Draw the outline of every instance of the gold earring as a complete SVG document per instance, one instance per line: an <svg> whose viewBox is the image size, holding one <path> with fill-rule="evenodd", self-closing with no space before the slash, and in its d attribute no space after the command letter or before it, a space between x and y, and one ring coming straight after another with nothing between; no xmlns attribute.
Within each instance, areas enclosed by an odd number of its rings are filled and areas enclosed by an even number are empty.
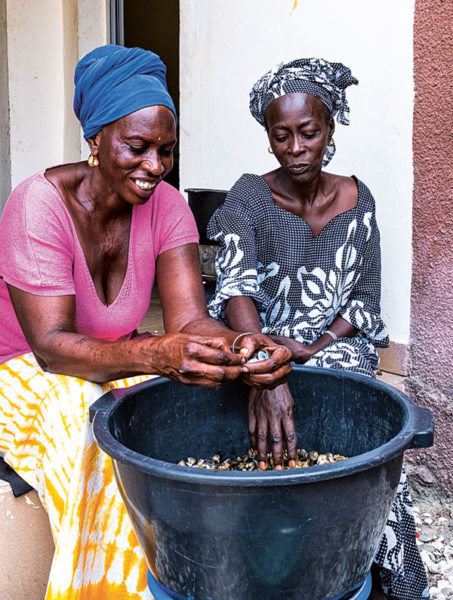
<svg viewBox="0 0 453 600"><path fill-rule="evenodd" d="M268 151L270 154L274 154L271 148L271 146L268 147Z"/></svg>
<svg viewBox="0 0 453 600"><path fill-rule="evenodd" d="M98 156L93 156L91 153L90 155L87 162L88 162L88 164L91 168L98 167L99 165L99 161L97 157Z"/></svg>

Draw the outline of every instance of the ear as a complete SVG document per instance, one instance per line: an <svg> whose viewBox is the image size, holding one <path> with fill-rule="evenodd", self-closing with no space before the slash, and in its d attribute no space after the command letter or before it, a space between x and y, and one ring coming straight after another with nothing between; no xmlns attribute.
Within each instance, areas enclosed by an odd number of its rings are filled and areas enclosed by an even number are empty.
<svg viewBox="0 0 453 600"><path fill-rule="evenodd" d="M98 156L99 152L99 144L101 135L101 131L100 131L92 138L88 138L87 140L88 146L89 144L90 151L93 156Z"/></svg>
<svg viewBox="0 0 453 600"><path fill-rule="evenodd" d="M329 122L329 139L332 138L335 130L335 122L333 118L331 118Z"/></svg>

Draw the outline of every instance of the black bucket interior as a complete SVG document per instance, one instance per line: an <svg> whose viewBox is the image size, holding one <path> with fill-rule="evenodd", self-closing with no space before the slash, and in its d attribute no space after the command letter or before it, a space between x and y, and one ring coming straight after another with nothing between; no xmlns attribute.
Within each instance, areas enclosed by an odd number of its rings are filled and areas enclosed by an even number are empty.
<svg viewBox="0 0 453 600"><path fill-rule="evenodd" d="M125 446L143 455L171 463L175 463L190 456L207 458L218 452L223 456L235 456L244 454L249 447L247 428L247 402L249 388L239 381L219 390L187 386L168 381L159 382L158 393L152 394L151 389L138 390L118 407L110 421L110 430L116 439ZM398 434L404 423L404 407L381 389L370 387L368 382L359 377L353 379L337 377L323 377L321 386L319 373L306 372L302 375L293 373L287 378L295 401L295 417L299 446L309 450L338 453L350 457L370 451L386 443Z"/></svg>

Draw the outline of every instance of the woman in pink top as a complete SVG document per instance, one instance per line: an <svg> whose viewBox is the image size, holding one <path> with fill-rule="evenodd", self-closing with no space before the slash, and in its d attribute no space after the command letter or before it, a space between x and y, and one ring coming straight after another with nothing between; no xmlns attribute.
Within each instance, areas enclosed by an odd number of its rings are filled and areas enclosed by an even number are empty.
<svg viewBox="0 0 453 600"><path fill-rule="evenodd" d="M32 176L15 189L8 200L0 224L1 249L0 264L0 454L38 492L48 512L56 547L46 600L117 598L135 600L146 598L146 565L115 485L110 461L95 446L87 420L89 404L109 389L142 381L145 374L162 375L184 383L216 386L242 376L253 386L275 386L289 373L291 352L260 335L242 336L237 342L243 353L233 354L229 349L238 334L208 316L200 274L195 223L184 199L174 188L162 181L172 168L176 141L175 108L166 88L165 67L157 55L147 51L108 45L92 51L79 62L75 74L74 107L91 150L89 161L55 167ZM161 336L136 336L135 331L149 307L154 278L158 284L167 335ZM245 365L246 357L264 345L273 348L271 359L258 364Z"/></svg>

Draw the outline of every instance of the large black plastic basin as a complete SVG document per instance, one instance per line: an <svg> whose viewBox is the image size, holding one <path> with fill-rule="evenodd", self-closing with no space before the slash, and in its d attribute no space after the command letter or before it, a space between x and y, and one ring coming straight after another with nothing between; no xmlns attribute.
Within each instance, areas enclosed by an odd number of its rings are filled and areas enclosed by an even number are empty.
<svg viewBox="0 0 453 600"><path fill-rule="evenodd" d="M347 461L321 466L275 472L219 472L179 466L175 463L188 456L207 457L219 452L232 455L243 454L249 446L246 421L248 388L238 381L220 390L186 386L161 378L124 390L115 390L100 398L92 407L94 434L100 447L112 457L119 488L152 571L168 589L202 600L321 600L344 593L364 580L372 563L400 477L404 451L409 448L431 446L433 437L433 416L430 410L416 406L407 396L385 384L366 377L341 371L296 367L287 379L296 401L295 417L300 448L337 452L350 457Z"/></svg>

